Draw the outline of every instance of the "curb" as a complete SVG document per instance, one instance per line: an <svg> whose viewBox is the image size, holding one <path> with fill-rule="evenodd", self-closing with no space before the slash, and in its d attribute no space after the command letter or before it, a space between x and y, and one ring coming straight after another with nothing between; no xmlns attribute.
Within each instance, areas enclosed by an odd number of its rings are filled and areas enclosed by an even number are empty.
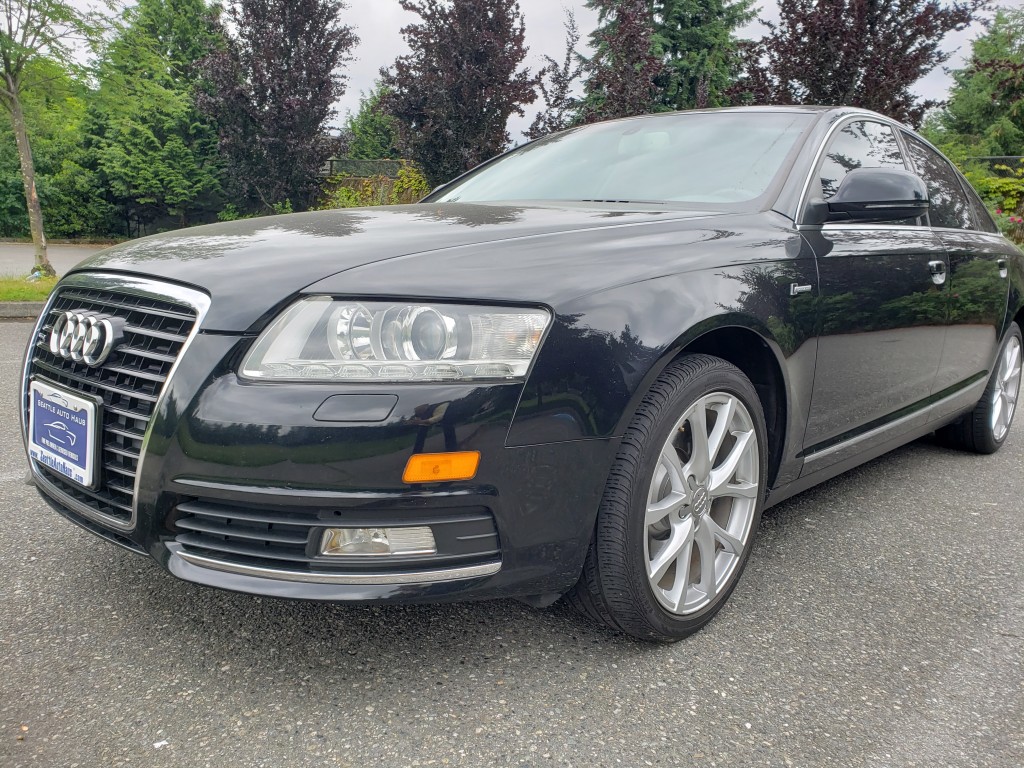
<svg viewBox="0 0 1024 768"><path fill-rule="evenodd" d="M38 317L45 306L45 302L21 301L13 301L9 302L0 302L0 319L34 319Z"/></svg>

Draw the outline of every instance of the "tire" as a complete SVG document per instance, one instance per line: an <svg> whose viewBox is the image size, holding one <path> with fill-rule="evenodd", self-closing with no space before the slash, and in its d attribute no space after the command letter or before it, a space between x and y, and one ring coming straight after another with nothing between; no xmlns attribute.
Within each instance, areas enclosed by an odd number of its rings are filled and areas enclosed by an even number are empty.
<svg viewBox="0 0 1024 768"><path fill-rule="evenodd" d="M608 479L581 577L567 596L568 602L583 613L631 636L648 641L673 642L692 634L711 620L732 592L748 559L762 511L765 493L767 444L764 415L755 388L739 369L723 360L705 355L691 355L674 362L661 374L643 400L625 434Z"/></svg>
<svg viewBox="0 0 1024 768"><path fill-rule="evenodd" d="M1016 323L1011 323L1003 341L987 386L980 400L973 410L955 422L939 430L939 439L945 445L981 454L991 454L997 451L1006 440L1016 409L1016 403L1020 388L1022 364L1022 332Z"/></svg>

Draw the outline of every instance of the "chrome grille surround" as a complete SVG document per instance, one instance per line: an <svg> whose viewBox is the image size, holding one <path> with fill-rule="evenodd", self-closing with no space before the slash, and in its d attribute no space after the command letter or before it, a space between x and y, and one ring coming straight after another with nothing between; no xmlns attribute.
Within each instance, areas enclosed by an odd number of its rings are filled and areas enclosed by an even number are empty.
<svg viewBox="0 0 1024 768"><path fill-rule="evenodd" d="M30 378L37 376L70 389L88 392L87 387L104 393L104 421L98 434L103 452L101 494L81 489L49 472L30 459L32 479L43 491L73 512L103 526L123 533L134 530L137 518L137 497L154 415L160 411L172 377L198 332L210 304L209 296L196 290L168 283L118 274L82 272L64 278L51 295L35 326L27 349L23 368L20 416L23 438L27 448L28 436L28 389ZM127 316L143 314L179 320L182 324L181 333L170 333L141 325L128 325L131 338L154 338L181 345L173 356L134 345L139 355L132 353L130 340L114 349L106 364L94 369L84 364L57 364L42 358L42 349L49 353L49 331L56 313L64 311L69 301L75 305ZM147 350L156 359L170 364L166 371L158 374L139 363L137 367L123 364L126 357L146 358ZM111 407L109 400L115 398L147 403L148 413ZM107 472L128 478L132 489L112 484L108 490ZM124 415L126 427L109 426L106 412ZM133 386L126 390L121 379L150 382L148 389ZM141 431L126 421L145 424ZM114 435L116 445L107 445L109 435ZM138 444L138 456L134 459L134 444ZM123 458L108 461L107 454ZM111 512L102 511L105 503ZM123 514L113 514L117 507Z"/></svg>

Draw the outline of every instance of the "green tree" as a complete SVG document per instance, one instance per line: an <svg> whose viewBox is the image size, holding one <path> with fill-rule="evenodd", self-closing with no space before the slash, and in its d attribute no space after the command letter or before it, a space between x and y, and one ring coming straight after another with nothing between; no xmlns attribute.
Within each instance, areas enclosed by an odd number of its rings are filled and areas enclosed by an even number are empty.
<svg viewBox="0 0 1024 768"><path fill-rule="evenodd" d="M599 26L591 35L591 43L595 50L587 85L587 109L599 117L721 106L731 103L731 89L740 72L743 63L736 31L754 17L753 0L587 0L587 6L599 12Z"/></svg>
<svg viewBox="0 0 1024 768"><path fill-rule="evenodd" d="M754 18L753 0L656 0L654 4L654 33L652 39L652 50L666 65L656 82L660 87L660 109L675 110L727 106L731 101L729 91L740 72L742 64L736 30Z"/></svg>
<svg viewBox="0 0 1024 768"><path fill-rule="evenodd" d="M1024 89L1020 86L1024 75L1024 10L999 10L986 33L973 41L971 60L966 67L952 73L954 82L947 104L938 119L939 138L943 141L955 140L977 156L1024 155Z"/></svg>
<svg viewBox="0 0 1024 768"><path fill-rule="evenodd" d="M973 41L970 61L967 66L952 73L954 82L949 100L943 109L930 115L924 126L924 134L958 165L983 198L1003 232L1019 242L1024 241L1024 163L990 158L1024 155L1024 10L999 10L986 32Z"/></svg>
<svg viewBox="0 0 1024 768"><path fill-rule="evenodd" d="M38 58L28 64L28 76L36 85L22 94L22 103L27 129L31 136L36 185L42 209L46 212L47 229L50 234L69 237L103 233L109 220L109 210L100 193L95 173L85 166L82 145L82 128L89 92L87 87L59 64L48 59ZM0 237L23 237L30 233L15 136L10 126L0 125Z"/></svg>
<svg viewBox="0 0 1024 768"><path fill-rule="evenodd" d="M174 217L182 227L192 218L220 207L221 173L215 128L195 107L197 63L222 45L214 12L203 0L142 0L125 12L119 32L106 49L98 67L99 86L91 102L87 140L89 156L102 181L108 202L116 207L129 235L140 234L143 227L154 220Z"/></svg>
<svg viewBox="0 0 1024 768"><path fill-rule="evenodd" d="M0 7L0 109L9 115L14 134L32 238L35 247L34 270L52 276L54 271L47 257L45 232L29 130L23 105L24 93L40 86L33 79L34 70L29 65L40 58L49 58L69 70L75 67L75 46L82 41L93 43L99 38L100 28L96 16L81 11L71 3L54 0L33 0L29 2L5 0Z"/></svg>
<svg viewBox="0 0 1024 768"><path fill-rule="evenodd" d="M348 114L343 130L348 143L348 157L355 159L373 160L378 159L398 159L400 154L397 148L398 135L394 118L385 111L382 101L387 95L387 89L378 82L369 94L362 94L359 109L354 115Z"/></svg>

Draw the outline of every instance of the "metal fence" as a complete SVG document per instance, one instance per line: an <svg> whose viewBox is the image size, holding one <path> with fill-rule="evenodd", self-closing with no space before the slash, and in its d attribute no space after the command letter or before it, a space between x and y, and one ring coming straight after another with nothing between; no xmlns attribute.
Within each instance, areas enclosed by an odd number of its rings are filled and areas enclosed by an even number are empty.
<svg viewBox="0 0 1024 768"><path fill-rule="evenodd" d="M391 179L397 178L402 165L399 160L359 160L342 157L329 159L321 169L321 175L329 177L340 176L359 178L383 177Z"/></svg>
<svg viewBox="0 0 1024 768"><path fill-rule="evenodd" d="M1001 176L1011 176L1014 170L1019 169L1024 161L1024 156L978 156L966 158L968 162L977 162L987 166L994 175ZM1006 168L1013 169L1007 172Z"/></svg>

